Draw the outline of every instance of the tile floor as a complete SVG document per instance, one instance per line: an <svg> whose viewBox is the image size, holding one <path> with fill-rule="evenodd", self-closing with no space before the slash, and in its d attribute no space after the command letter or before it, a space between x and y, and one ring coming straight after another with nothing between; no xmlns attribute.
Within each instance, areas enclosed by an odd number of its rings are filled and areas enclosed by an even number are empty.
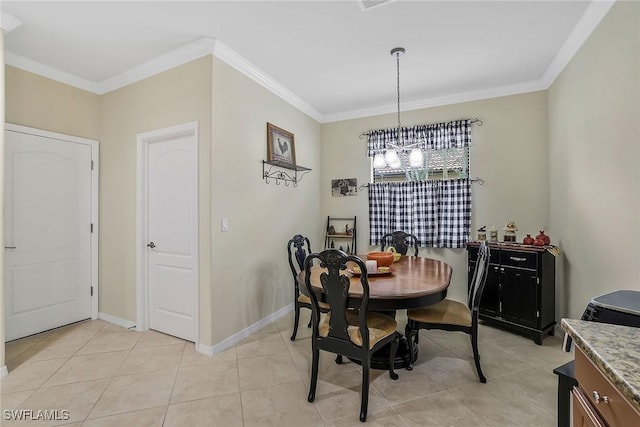
<svg viewBox="0 0 640 427"><path fill-rule="evenodd" d="M309 312L304 309L297 340L291 343L292 314L279 319L226 351L210 357L195 353L194 344L153 331L138 333L98 320L84 322L6 344L6 359L10 374L1 383L2 426L27 425L46 426L60 424L91 427L104 426L332 426L359 425L359 394L361 374L359 366L345 359L344 365L335 365L333 355L322 352L316 401L312 404L306 401L310 368L310 330L305 327ZM551 370L574 357L560 350L561 338L549 336L541 347L518 335L486 326L480 326L480 348L487 384L480 384L476 376L468 337L457 332L421 331L419 359L413 371L398 370L399 381L391 381L385 371L372 370L368 424L374 426L556 426L556 377ZM68 410L69 419L57 421L23 421L7 420L8 409L57 410L61 419ZM407 321L399 315L399 328Z"/></svg>

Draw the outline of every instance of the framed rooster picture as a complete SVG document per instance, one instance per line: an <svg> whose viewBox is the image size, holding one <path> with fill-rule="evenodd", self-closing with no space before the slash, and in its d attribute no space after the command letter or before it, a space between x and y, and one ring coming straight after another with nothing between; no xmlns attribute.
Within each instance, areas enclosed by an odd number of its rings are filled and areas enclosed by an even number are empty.
<svg viewBox="0 0 640 427"><path fill-rule="evenodd" d="M267 161L280 163L284 166L290 166L294 167L296 164L295 149L294 134L270 123L267 123Z"/></svg>

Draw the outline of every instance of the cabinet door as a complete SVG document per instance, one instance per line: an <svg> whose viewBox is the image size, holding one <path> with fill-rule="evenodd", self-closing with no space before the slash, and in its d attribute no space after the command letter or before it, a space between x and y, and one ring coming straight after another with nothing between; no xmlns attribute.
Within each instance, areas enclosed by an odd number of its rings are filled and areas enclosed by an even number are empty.
<svg viewBox="0 0 640 427"><path fill-rule="evenodd" d="M490 264L488 269L486 281L480 304L480 313L491 316L499 316L500 310L500 295L499 270L499 266ZM471 272L469 280L471 280L473 272Z"/></svg>
<svg viewBox="0 0 640 427"><path fill-rule="evenodd" d="M573 427L605 427L605 422L600 417L590 404L588 400L578 388L575 386L571 393L573 402Z"/></svg>
<svg viewBox="0 0 640 427"><path fill-rule="evenodd" d="M501 271L500 284L501 282L500 296L502 305L501 310L503 319L525 326L537 328L537 324L539 305L538 301L537 282L537 275L535 271L522 269L503 267Z"/></svg>

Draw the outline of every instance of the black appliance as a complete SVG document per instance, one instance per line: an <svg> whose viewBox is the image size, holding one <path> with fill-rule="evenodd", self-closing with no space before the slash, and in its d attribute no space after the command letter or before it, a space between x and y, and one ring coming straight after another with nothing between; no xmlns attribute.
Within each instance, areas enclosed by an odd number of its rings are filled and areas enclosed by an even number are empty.
<svg viewBox="0 0 640 427"><path fill-rule="evenodd" d="M594 297L587 306L581 318L583 320L635 327L640 327L640 291L626 290L621 290ZM571 347L571 338L565 333L563 345L564 351L570 351Z"/></svg>

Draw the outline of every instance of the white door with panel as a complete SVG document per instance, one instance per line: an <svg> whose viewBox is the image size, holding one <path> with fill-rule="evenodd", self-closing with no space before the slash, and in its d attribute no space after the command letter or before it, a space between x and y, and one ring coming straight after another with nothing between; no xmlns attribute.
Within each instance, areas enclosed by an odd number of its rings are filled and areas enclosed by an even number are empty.
<svg viewBox="0 0 640 427"><path fill-rule="evenodd" d="M146 226L149 328L191 341L196 340L197 284L197 136L195 132L179 132L169 129L164 132L158 131L139 136L146 148Z"/></svg>
<svg viewBox="0 0 640 427"><path fill-rule="evenodd" d="M19 338L85 319L92 316L92 173L92 145L15 131L7 130L5 136L5 326L7 341Z"/></svg>

